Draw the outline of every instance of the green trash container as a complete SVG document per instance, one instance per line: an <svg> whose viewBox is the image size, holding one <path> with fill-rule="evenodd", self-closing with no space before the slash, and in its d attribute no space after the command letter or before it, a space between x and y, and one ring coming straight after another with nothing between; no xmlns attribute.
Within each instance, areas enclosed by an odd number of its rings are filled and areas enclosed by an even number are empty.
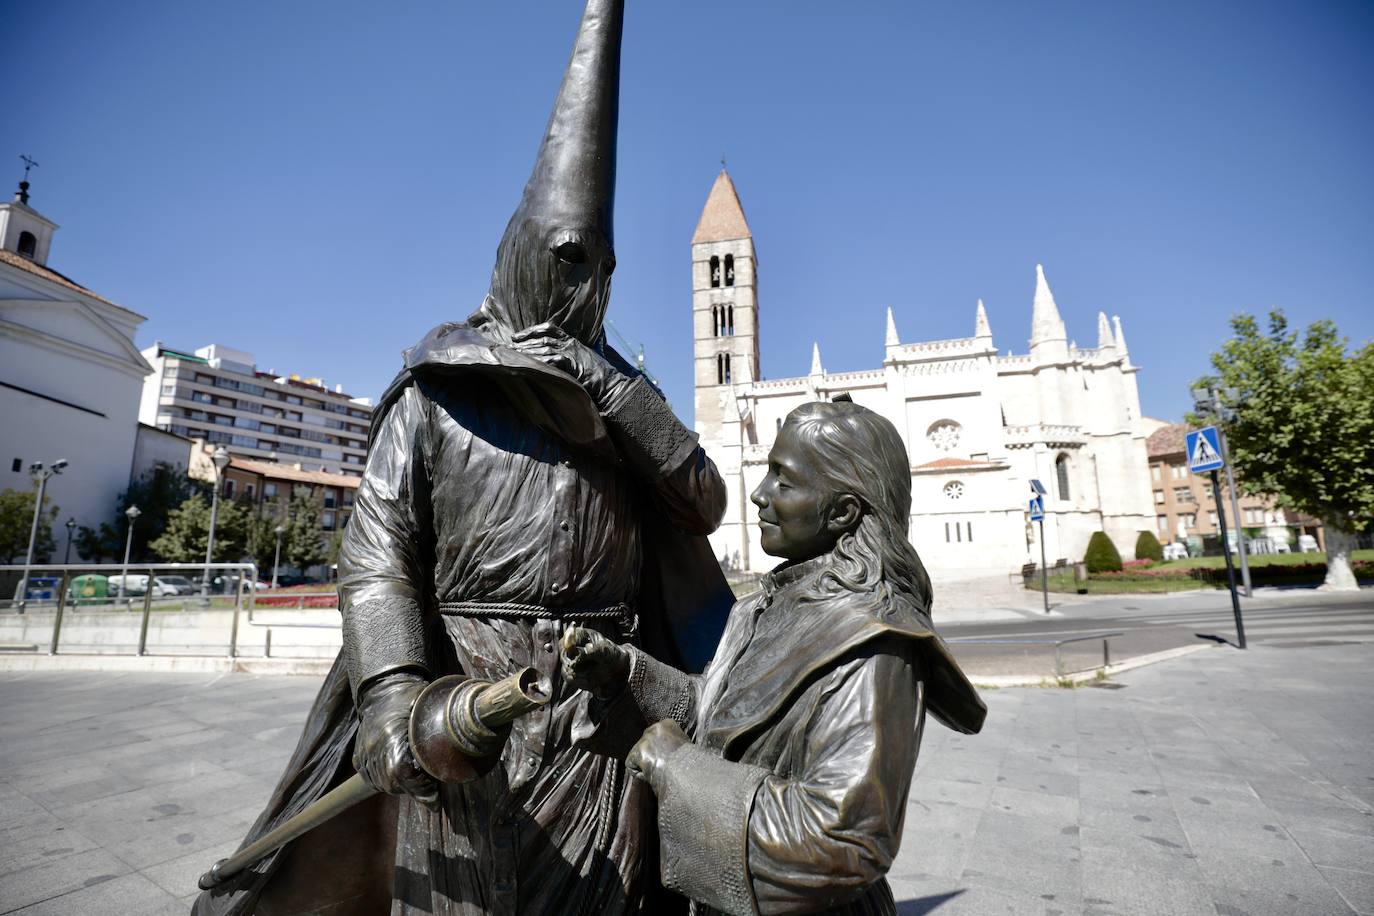
<svg viewBox="0 0 1374 916"><path fill-rule="evenodd" d="M85 604L96 604L105 603L108 597L108 578L102 575L94 574L73 577L68 590L68 599L71 604L78 606Z"/></svg>

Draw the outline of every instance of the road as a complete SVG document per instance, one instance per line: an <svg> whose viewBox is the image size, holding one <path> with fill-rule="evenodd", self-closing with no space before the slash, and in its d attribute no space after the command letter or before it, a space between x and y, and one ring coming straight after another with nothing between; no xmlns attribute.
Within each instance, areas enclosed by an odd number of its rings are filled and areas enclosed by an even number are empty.
<svg viewBox="0 0 1374 916"><path fill-rule="evenodd" d="M1236 629L1228 593L1223 591L1159 596L1125 596L1060 606L1043 619L1030 612L1025 620L950 624L939 629L949 640L1058 638L1121 630L1123 635L1110 639L1112 661L1208 642L1236 644ZM1374 642L1374 591L1345 594L1321 593L1311 589L1261 590L1254 599L1242 599L1242 610L1248 644L1284 648ZM1053 646L1008 645L980 646L955 643L955 654L970 673L985 675L1035 674L1047 675L1053 672ZM1065 670L1080 670L1101 664L1101 640L1064 646Z"/></svg>

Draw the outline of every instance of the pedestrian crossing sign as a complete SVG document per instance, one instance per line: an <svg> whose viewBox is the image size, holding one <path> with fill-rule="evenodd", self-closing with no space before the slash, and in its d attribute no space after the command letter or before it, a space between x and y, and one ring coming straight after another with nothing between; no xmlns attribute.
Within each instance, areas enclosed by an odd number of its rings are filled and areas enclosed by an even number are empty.
<svg viewBox="0 0 1374 916"><path fill-rule="evenodd" d="M1043 520L1045 516L1044 505L1044 498L1038 495L1029 500L1029 512L1030 520L1034 522Z"/></svg>
<svg viewBox="0 0 1374 916"><path fill-rule="evenodd" d="M1194 473L1202 473L1223 468L1224 462L1221 453L1218 429L1212 425L1196 431L1187 432L1186 445L1189 470Z"/></svg>

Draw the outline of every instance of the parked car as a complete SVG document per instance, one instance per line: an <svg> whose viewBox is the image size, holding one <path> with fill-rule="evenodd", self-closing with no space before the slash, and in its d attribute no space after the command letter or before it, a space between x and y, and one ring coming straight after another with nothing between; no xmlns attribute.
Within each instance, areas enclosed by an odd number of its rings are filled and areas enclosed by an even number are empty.
<svg viewBox="0 0 1374 916"><path fill-rule="evenodd" d="M151 591L153 597L173 597L194 594L199 587L183 576L150 576L146 574L131 574L127 576L108 576L107 595L118 596L123 583L123 597L143 597Z"/></svg>

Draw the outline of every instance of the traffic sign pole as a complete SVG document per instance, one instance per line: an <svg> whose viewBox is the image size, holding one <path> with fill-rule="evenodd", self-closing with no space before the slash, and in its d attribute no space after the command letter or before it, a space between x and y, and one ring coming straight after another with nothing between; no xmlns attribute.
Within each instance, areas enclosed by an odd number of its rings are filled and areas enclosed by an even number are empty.
<svg viewBox="0 0 1374 916"><path fill-rule="evenodd" d="M1044 611L1046 614L1050 614L1050 609L1048 597L1047 571L1046 558L1046 550L1044 532L1044 519L1042 515L1038 522L1039 528L1039 538L1042 557L1041 568L1042 592Z"/></svg>
<svg viewBox="0 0 1374 916"><path fill-rule="evenodd" d="M1236 576L1229 549L1225 512L1220 491L1220 481L1218 471L1214 469L1210 471L1215 503L1217 508L1222 550L1225 562L1238 639L1237 644L1240 649L1246 649L1246 641L1240 604L1237 589Z"/></svg>
<svg viewBox="0 0 1374 916"><path fill-rule="evenodd" d="M1248 550L1245 540L1234 477L1224 430L1218 427L1218 434L1221 453L1226 463L1225 468L1232 512L1232 519L1237 531L1237 542L1241 576L1245 597L1250 598L1254 596L1248 561Z"/></svg>

